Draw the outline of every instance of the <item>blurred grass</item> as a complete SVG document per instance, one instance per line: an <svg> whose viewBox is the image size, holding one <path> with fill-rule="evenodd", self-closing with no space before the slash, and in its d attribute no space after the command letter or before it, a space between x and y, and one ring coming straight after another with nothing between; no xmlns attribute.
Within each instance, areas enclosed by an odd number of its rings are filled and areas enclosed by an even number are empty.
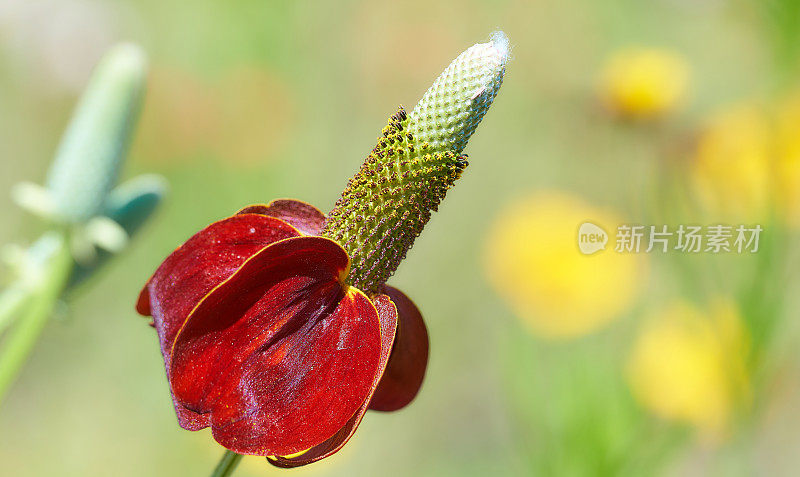
<svg viewBox="0 0 800 477"><path fill-rule="evenodd" d="M44 173L76 93L51 67L54 58L86 56L79 40L90 33L70 27L69 7L75 3L109 13L113 39L141 42L152 58L151 88L159 102L147 102L143 116L159 125L142 124L125 176L155 171L168 177L172 189L167 204L129 250L71 302L67 314L47 328L35 354L0 413L0 473L4 475L196 475L210 472L222 452L207 432L189 433L177 428L154 332L132 309L138 290L163 257L198 229L247 205L282 197L301 198L327 211L373 144L387 116L401 103L410 107L453 56L498 27L505 30L515 47L502 92L468 147L471 165L390 283L406 291L424 312L431 337L431 362L421 395L408 409L392 414L369 413L352 442L337 457L295 473L326 475L445 475L526 474L537 467L538 454L552 450L563 456L564 472L576 472L570 448L547 446L549 430L529 441L518 434L529 416L516 414L521 407L546 418L554 400L568 400L566 409L581 408L578 396L597 394L599 408L587 407L566 436L592 443L597 474L618 469L614 460L631 443L629 406L613 407L629 397L621 384L601 379L613 363L594 359L630 334L638 313L623 317L612 340L607 334L564 348L534 342L485 282L480 262L488 224L502 206L531 190L550 186L571 191L602 207L614 207L639 222L649 223L650 206L661 202L648 178L657 170L659 127L642 129L607 121L594 99L596 75L609 52L629 44L668 46L683 54L694 71L688 109L664 128L682 131L719 105L742 97L767 93L772 82L769 43L745 6L715 1L602 2L454 1L367 2L156 1L12 0L0 13L0 145L0 192L21 180L38 180ZM772 442L791 449L782 436L800 418L791 403L800 393L796 357L781 370L778 398L767 414L789 417L768 420L752 448L763 471L788 472L793 463L774 460ZM24 240L40 227L0 195L0 243ZM665 264L656 263L643 310L681 286ZM63 17L60 31L37 32L38 16L31 5ZM275 472L261 459L247 457L237 472L241 477ZM676 468L703 469L703 450L699 450ZM547 369L564 361L586 380ZM236 71L256 79L232 84L227 79ZM602 415L602 400L610 400L613 416Z"/></svg>

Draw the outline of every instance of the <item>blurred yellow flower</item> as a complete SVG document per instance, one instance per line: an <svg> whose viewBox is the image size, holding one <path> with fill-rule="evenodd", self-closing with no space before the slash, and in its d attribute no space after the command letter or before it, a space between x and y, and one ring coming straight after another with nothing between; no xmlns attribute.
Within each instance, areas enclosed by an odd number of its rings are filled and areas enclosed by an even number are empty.
<svg viewBox="0 0 800 477"><path fill-rule="evenodd" d="M662 418L692 425L708 438L720 438L724 435L738 404L742 404L747 394L747 380L745 365L748 341L737 310L731 302L719 301L703 311L687 303L677 302L656 313L648 322L635 342L628 364L628 378L635 398L645 407Z"/></svg>
<svg viewBox="0 0 800 477"><path fill-rule="evenodd" d="M712 213L715 220L730 222L752 222L765 218L771 200L773 171L772 164L774 138L772 124L766 111L753 104L738 104L727 108L712 116L700 133L692 168L694 186L701 204L706 211Z"/></svg>
<svg viewBox="0 0 800 477"><path fill-rule="evenodd" d="M637 119L649 119L661 116L675 110L686 95L689 82L689 67L686 61L678 54L670 50L654 48L630 48L619 51L609 58L602 72L600 84L600 94L606 106L620 115Z"/></svg>
<svg viewBox="0 0 800 477"><path fill-rule="evenodd" d="M543 192L514 202L502 212L491 228L485 255L485 267L489 281L515 312L536 333L547 338L566 338L587 334L605 325L626 310L632 303L644 275L642 256L635 254L621 254L614 251L612 234L606 249L591 255L584 255L578 250L577 231L581 223L588 221L604 227L607 232L614 230L622 222L615 217L575 197L558 192Z"/></svg>
<svg viewBox="0 0 800 477"><path fill-rule="evenodd" d="M782 101L776 113L776 138L777 160L775 165L777 210L787 223L796 228L800 226L800 91Z"/></svg>

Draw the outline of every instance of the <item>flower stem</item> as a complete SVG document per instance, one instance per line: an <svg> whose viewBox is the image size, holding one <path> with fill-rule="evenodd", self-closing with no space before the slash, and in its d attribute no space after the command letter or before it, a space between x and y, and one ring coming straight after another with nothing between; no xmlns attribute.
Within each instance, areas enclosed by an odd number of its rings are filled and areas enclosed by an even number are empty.
<svg viewBox="0 0 800 477"><path fill-rule="evenodd" d="M30 300L30 295L23 287L13 285L0 292L0 335L15 322L15 320L23 310Z"/></svg>
<svg viewBox="0 0 800 477"><path fill-rule="evenodd" d="M24 312L15 320L0 350L0 403L26 361L51 314L57 300L65 286L72 268L72 260L67 243L63 236L56 236L51 254L41 264L41 277L37 285L30 288L30 295L22 300L29 305L23 308L10 307L9 311L20 311Z"/></svg>
<svg viewBox="0 0 800 477"><path fill-rule="evenodd" d="M226 477L232 474L243 456L240 454L235 453L227 449L210 477Z"/></svg>

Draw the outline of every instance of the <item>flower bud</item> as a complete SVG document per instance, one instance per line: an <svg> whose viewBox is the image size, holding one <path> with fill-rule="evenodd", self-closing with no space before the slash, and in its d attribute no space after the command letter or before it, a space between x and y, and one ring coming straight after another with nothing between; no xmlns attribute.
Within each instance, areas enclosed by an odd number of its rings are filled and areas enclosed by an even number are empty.
<svg viewBox="0 0 800 477"><path fill-rule="evenodd" d="M46 186L54 208L51 212L56 220L68 223L82 223L101 212L108 193L115 184L127 150L143 97L146 74L146 57L140 48L131 44L121 44L111 49L98 64L68 126L57 151L56 157L48 175Z"/></svg>

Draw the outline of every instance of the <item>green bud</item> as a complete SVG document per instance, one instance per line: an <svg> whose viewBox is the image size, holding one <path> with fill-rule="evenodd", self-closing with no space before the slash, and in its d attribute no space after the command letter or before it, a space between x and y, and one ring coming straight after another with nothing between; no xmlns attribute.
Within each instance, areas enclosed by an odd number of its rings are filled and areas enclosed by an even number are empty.
<svg viewBox="0 0 800 477"><path fill-rule="evenodd" d="M129 236L133 236L136 232L152 215L162 200L167 191L167 182L161 175L147 174L132 179L120 185L110 193L104 209L104 215L120 224Z"/></svg>
<svg viewBox="0 0 800 477"><path fill-rule="evenodd" d="M112 190L105 205L103 213L100 217L117 223L128 237L133 237L140 228L155 212L162 200L167 188L166 180L160 176L152 174L148 174L131 179ZM88 263L77 262L70 277L69 288L73 288L86 280L113 255L106 250L100 249L97 253L96 258Z"/></svg>
<svg viewBox="0 0 800 477"><path fill-rule="evenodd" d="M48 175L46 186L53 207L52 214L55 220L68 223L83 223L101 212L108 193L115 184L131 138L143 97L146 75L146 56L140 48L131 44L121 44L111 49L98 64L65 132Z"/></svg>

